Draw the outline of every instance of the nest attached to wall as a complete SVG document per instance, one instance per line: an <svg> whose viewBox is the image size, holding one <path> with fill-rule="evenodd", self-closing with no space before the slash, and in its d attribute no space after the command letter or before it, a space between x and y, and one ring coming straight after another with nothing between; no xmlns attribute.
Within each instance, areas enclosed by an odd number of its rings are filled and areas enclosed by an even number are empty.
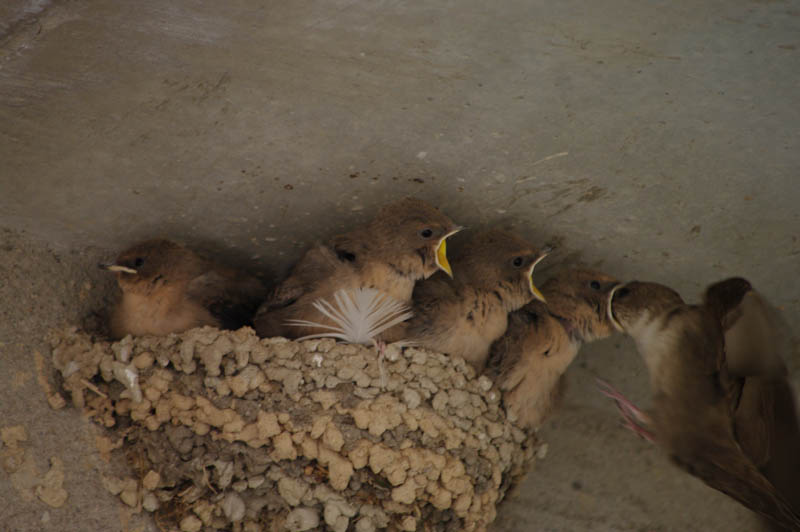
<svg viewBox="0 0 800 532"><path fill-rule="evenodd" d="M388 347L382 361L373 349L326 340L290 341L282 338L260 339L248 328L232 332L207 327L165 337L129 337L111 344L74 329L54 333L50 339L54 363L74 404L109 431L132 466L136 478L103 478L107 488L132 507L152 512L161 530L305 531L440 530L485 530L495 517L497 505L529 468L540 446L535 437L509 422L490 378L477 376L463 360L417 348Z"/></svg>

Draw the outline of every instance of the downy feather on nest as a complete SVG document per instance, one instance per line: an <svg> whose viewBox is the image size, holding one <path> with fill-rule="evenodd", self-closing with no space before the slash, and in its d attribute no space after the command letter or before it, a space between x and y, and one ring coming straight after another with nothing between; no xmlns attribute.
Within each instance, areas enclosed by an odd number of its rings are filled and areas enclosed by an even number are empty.
<svg viewBox="0 0 800 532"><path fill-rule="evenodd" d="M376 338L384 331L414 316L409 306L378 290L363 287L352 290L339 290L334 295L334 304L321 297L314 302L313 306L334 324L295 319L286 321L286 325L321 328L331 332L312 334L297 339L301 340L328 337L339 339L349 343L368 345L376 345Z"/></svg>

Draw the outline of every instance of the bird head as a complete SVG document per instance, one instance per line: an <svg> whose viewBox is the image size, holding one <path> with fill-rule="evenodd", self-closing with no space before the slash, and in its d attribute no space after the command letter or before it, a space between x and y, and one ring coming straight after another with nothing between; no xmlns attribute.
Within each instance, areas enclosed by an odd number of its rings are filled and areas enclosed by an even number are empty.
<svg viewBox="0 0 800 532"><path fill-rule="evenodd" d="M607 314L608 318L615 328L621 332L633 335L659 317L665 312L683 304L683 300L677 292L668 287L656 283L633 281L628 283L615 286L610 292L607 299Z"/></svg>
<svg viewBox="0 0 800 532"><path fill-rule="evenodd" d="M539 250L524 239L512 233L499 230L488 230L474 235L461 244L453 255L459 277L456 279L465 283L483 290L495 290L502 296L504 304L511 310L516 310L532 299L545 300L544 296L533 282L534 267L550 253L550 248Z"/></svg>
<svg viewBox="0 0 800 532"><path fill-rule="evenodd" d="M604 273L589 269L580 268L560 271L542 285L542 291L546 298L549 312L560 318L570 334L584 341L589 341L607 337L615 331L608 314L607 309L609 293L620 284L618 280Z"/></svg>
<svg viewBox="0 0 800 532"><path fill-rule="evenodd" d="M453 278L453 271L447 256L446 242L448 238L462 229L435 207L421 200L414 198L406 198L383 206L365 230L339 236L334 239L334 246L338 251L343 250L354 260L361 254L367 254L368 258L384 261L405 272L413 271L417 278L428 278L440 269Z"/></svg>
<svg viewBox="0 0 800 532"><path fill-rule="evenodd" d="M153 239L135 245L122 252L114 262L98 264L100 268L116 273L118 282L123 291L146 291L169 282L191 277L190 271L196 267L197 257L190 250L171 241L163 239Z"/></svg>

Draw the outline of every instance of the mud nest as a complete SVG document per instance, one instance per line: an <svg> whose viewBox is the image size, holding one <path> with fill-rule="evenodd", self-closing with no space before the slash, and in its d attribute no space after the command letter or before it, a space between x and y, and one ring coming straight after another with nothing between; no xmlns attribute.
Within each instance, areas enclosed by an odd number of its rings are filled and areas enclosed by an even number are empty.
<svg viewBox="0 0 800 532"><path fill-rule="evenodd" d="M110 432L134 470L134 478L103 478L107 488L132 507L152 512L161 530L307 531L438 530L484 530L494 520L498 503L531 465L538 447L536 438L507 420L499 394L486 376L477 377L465 361L421 349L389 346L382 361L373 349L326 340L290 341L280 338L260 339L248 328L230 333L207 327L165 337L126 338L111 344L74 329L52 334L53 360L74 403Z"/></svg>

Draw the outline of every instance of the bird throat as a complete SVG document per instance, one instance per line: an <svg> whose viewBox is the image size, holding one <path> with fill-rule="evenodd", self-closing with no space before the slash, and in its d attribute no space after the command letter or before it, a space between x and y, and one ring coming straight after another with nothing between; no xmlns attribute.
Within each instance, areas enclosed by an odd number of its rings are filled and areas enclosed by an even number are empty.
<svg viewBox="0 0 800 532"><path fill-rule="evenodd" d="M579 341L583 341L583 334L575 324L570 320L559 315L554 313L551 310L550 315L552 316L560 323L571 340Z"/></svg>

